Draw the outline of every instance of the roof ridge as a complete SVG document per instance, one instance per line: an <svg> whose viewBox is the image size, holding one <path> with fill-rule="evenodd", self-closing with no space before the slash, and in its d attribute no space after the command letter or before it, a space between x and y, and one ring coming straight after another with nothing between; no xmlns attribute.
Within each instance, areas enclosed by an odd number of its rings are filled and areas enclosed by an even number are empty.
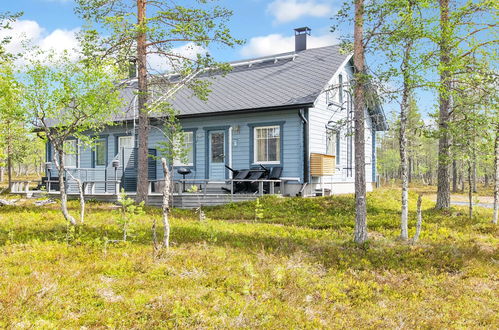
<svg viewBox="0 0 499 330"><path fill-rule="evenodd" d="M324 46L312 48L308 48L304 50L300 51L293 51L281 53L252 58L249 58L238 60L226 62L224 63L231 64L235 64L247 62L251 61L255 61L269 59L269 60L274 58L277 57L289 55L297 55L312 51L326 48L339 47L342 45L340 44L336 44L332 45Z"/></svg>

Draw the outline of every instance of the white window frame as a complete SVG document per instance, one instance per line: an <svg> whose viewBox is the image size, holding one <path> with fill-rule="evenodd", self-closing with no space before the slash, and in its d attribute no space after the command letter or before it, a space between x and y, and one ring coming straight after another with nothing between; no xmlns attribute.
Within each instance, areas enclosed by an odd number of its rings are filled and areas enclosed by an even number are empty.
<svg viewBox="0 0 499 330"><path fill-rule="evenodd" d="M194 131L183 131L182 133L186 136L190 136L190 141L184 137L184 147L190 147L190 152L192 156L192 157L191 161L187 163L183 163L179 158L175 158L173 161L173 166L176 167L185 166L189 167L193 167L194 165L194 161L195 157L194 153L195 149L194 146L195 140ZM178 143L178 141L175 141L174 143L175 147Z"/></svg>
<svg viewBox="0 0 499 330"><path fill-rule="evenodd" d="M253 127L253 163L256 164L266 164L270 165L279 164L281 163L281 154L282 150L280 150L281 148L281 125L271 125L267 126L257 126ZM258 161L257 156L258 158L258 149L257 151L258 145L257 141L258 137L257 130L260 129L275 129L276 127L279 131L279 140L277 145L279 145L279 151L275 153L279 159L275 161Z"/></svg>
<svg viewBox="0 0 499 330"><path fill-rule="evenodd" d="M130 140L132 141L132 145L131 148L133 148L135 144L134 137L133 135L125 135L123 136L118 136L118 154L122 151L120 150L124 147L121 144L121 140L124 139Z"/></svg>
<svg viewBox="0 0 499 330"><path fill-rule="evenodd" d="M78 163L79 159L78 154L79 154L78 149L79 145L77 140L75 139L64 140L64 159L65 167L68 168L78 168ZM67 149L66 144L68 144L70 143L72 144L71 149L75 152L73 153L67 153L66 151ZM74 165L69 165L68 161L69 157L75 158L74 159Z"/></svg>

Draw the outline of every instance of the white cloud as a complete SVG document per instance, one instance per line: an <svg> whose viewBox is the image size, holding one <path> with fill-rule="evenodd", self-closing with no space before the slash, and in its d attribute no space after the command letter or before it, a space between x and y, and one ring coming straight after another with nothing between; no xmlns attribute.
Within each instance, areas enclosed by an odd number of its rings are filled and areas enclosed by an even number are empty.
<svg viewBox="0 0 499 330"><path fill-rule="evenodd" d="M203 47L199 46L192 42L183 45L172 49L169 53L183 57L191 59L195 59L198 54L206 54L207 50ZM148 57L148 68L154 72L163 73L172 70L172 64L165 56L157 54L150 54ZM171 58L175 60L175 56ZM181 58L177 59L181 61Z"/></svg>
<svg viewBox="0 0 499 330"><path fill-rule="evenodd" d="M332 6L326 3L319 3L314 0L275 0L267 6L267 12L275 17L275 23L283 23L296 20L304 16L321 17L325 17L332 14Z"/></svg>
<svg viewBox="0 0 499 330"><path fill-rule="evenodd" d="M56 54L62 54L66 49L69 53L71 58L76 58L77 55L75 50L78 49L78 43L76 39L76 34L79 30L78 28L70 30L59 29L49 32L35 21L29 20L17 20L11 24L12 29L0 31L0 39L7 36L11 36L11 41L6 47L6 51L13 53L21 53L29 56L29 48L36 47L44 51L52 51Z"/></svg>
<svg viewBox="0 0 499 330"><path fill-rule="evenodd" d="M245 57L254 57L272 55L281 53L294 51L295 47L295 37L293 36L287 37L280 34L270 34L270 35L251 38L246 46L243 47L240 54ZM307 44L307 48L316 48L335 44L337 41L333 34L328 33L320 36L308 36Z"/></svg>

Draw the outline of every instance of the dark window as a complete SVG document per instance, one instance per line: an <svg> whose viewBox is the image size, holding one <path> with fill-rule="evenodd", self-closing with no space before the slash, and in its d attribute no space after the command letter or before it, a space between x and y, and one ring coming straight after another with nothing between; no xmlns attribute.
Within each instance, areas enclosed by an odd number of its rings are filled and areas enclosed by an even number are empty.
<svg viewBox="0 0 499 330"><path fill-rule="evenodd" d="M107 140L105 139L101 139L96 141L94 155L95 166L106 166L107 156Z"/></svg>
<svg viewBox="0 0 499 330"><path fill-rule="evenodd" d="M224 161L224 133L222 132L215 132L211 133L211 162L214 163L223 163Z"/></svg>

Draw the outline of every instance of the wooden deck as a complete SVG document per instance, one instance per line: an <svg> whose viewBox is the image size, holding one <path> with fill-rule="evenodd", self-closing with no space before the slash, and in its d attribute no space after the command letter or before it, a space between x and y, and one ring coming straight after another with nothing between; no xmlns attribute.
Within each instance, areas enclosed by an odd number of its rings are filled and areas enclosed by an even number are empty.
<svg viewBox="0 0 499 330"><path fill-rule="evenodd" d="M174 180L173 207L190 209L202 206L212 206L221 205L234 202L240 202L254 200L266 194L283 195L285 182L282 180L238 180L238 182L242 182L246 181L256 183L258 187L256 193L235 193L233 184L231 180L216 182L208 180ZM113 188L100 193L95 188L96 181L83 182L84 195L86 200L91 200L114 203L118 201L120 195L115 192L119 191L119 181L113 181L108 185ZM29 198L38 198L47 197L58 198L60 194L59 191L49 191L29 190L34 188L38 182L32 181L16 181L13 186L13 194L17 194L25 196ZM149 186L148 205L161 207L163 195L157 192L162 190L161 184L162 180L151 180ZM68 189L68 199L79 199L79 194L76 189ZM184 189L186 184L189 186L196 186L197 192L186 192ZM133 198L137 193L128 191L127 195ZM266 183L267 189L263 188Z"/></svg>
<svg viewBox="0 0 499 330"><path fill-rule="evenodd" d="M239 202L255 200L257 198L261 196L257 194L218 194L210 193L206 194L198 193L183 193L181 194L173 193L173 207L188 209L197 208L201 206L211 206L222 205L233 202ZM115 194L89 194L84 196L86 200L115 203L118 201L119 196ZM40 198L44 197L59 198L59 192L54 192L30 191L27 193L17 193L25 196L29 198ZM151 193L148 197L148 205L159 207L162 205L162 200L163 196L160 194ZM80 195L73 193L68 194L68 199L78 199ZM136 193L129 193L128 196L133 197Z"/></svg>

